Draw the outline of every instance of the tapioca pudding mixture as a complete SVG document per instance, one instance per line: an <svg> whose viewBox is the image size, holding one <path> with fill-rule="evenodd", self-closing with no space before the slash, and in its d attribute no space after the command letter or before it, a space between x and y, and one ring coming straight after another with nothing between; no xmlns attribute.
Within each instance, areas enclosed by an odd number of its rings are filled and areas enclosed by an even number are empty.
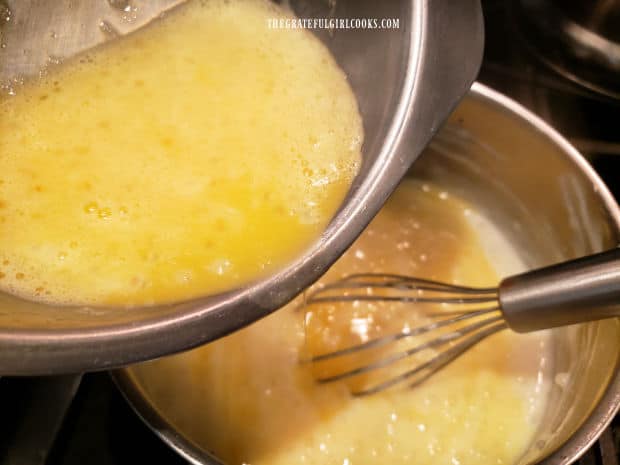
<svg viewBox="0 0 620 465"><path fill-rule="evenodd" d="M368 340L404 328L424 324L427 318L411 305L366 303L322 304L305 308L301 299L239 332L194 351L131 368L131 372L161 414L195 442L230 464L273 465L313 464L358 465L362 464L455 465L514 465L532 441L547 401L550 342L548 332L520 335L505 330L484 341L427 382L411 389L404 385L367 397L353 397L350 392L361 379L320 385L315 382L315 367L299 363L311 352L316 354ZM475 286L496 286L501 276L522 271L523 267L511 244L474 207L433 185L406 180L359 239L320 281L326 284L348 274L362 272L390 272ZM413 341L402 341L410 347Z"/></svg>

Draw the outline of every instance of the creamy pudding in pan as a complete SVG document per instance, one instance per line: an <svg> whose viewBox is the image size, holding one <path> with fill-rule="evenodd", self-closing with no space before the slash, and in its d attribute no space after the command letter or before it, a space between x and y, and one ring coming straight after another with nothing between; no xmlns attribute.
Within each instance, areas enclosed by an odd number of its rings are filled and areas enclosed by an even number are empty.
<svg viewBox="0 0 620 465"><path fill-rule="evenodd" d="M389 303L326 304L304 308L302 298L238 333L187 353L132 367L130 371L154 407L188 438L230 464L275 465L310 464L457 464L464 465L515 464L531 443L547 401L551 343L548 331L523 336L505 331L490 337L420 386L411 389L405 384L379 394L358 398L351 395L351 381L320 385L315 382L314 366L299 363L309 352L321 352L351 345L402 328L426 323L425 317L415 306ZM356 243L345 254L319 282L326 283L355 272L384 272L404 274L474 286L496 286L501 276L524 270L518 255L502 234L470 205L435 186L406 179Z"/></svg>

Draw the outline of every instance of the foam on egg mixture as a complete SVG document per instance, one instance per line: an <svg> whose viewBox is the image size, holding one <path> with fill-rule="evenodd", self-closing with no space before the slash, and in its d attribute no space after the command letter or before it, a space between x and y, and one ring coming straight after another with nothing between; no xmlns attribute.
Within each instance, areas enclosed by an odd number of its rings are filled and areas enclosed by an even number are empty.
<svg viewBox="0 0 620 465"><path fill-rule="evenodd" d="M131 368L133 375L159 413L195 442L230 464L272 465L315 464L358 465L362 464L477 465L501 464L514 465L531 444L547 402L551 350L549 332L520 335L505 330L485 340L428 381L410 390L405 384L369 397L353 398L350 385L364 380L352 380L320 385L314 381L315 367L299 363L310 349L322 353L428 322L417 306L386 303L323 304L300 310L301 299L243 330L197 350ZM510 242L472 206L433 185L405 180L359 239L319 282L327 283L348 274L362 272L390 272L474 286L496 286L503 275L522 271L523 265ZM414 341L399 341L403 348ZM404 369L414 360L406 359Z"/></svg>
<svg viewBox="0 0 620 465"><path fill-rule="evenodd" d="M268 0L189 1L150 26L72 60L16 90L18 95L0 96L0 289L29 298L51 303L130 306L176 301L233 288L282 267L319 236L341 203L358 169L363 132L356 101L345 77L325 47L307 30L269 29L268 20L290 15Z"/></svg>

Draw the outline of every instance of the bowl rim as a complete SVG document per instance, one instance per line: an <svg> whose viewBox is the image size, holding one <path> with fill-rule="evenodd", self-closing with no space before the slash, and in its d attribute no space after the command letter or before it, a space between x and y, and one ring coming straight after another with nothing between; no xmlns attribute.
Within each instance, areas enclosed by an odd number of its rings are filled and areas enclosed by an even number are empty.
<svg viewBox="0 0 620 465"><path fill-rule="evenodd" d="M484 32L480 0L441 1L407 0L400 3L402 10L398 48L392 51L402 71L394 87L395 95L380 140L372 148L372 162L367 165L363 176L358 176L340 208L322 234L282 268L230 291L171 304L132 308L133 318L113 320L91 325L92 319L81 325L62 325L62 320L52 313L43 314L35 327L12 325L0 327L0 373L4 375L47 375L109 369L189 349L226 335L267 315L291 300L322 275L356 238L377 212L461 98L467 93L478 72L482 60ZM53 307L16 298L15 302L31 306L31 310L55 311ZM78 307L77 312L105 312L111 309ZM57 327L47 321L61 322Z"/></svg>
<svg viewBox="0 0 620 465"><path fill-rule="evenodd" d="M475 81L468 96L480 101L489 103L503 111L511 113L540 133L563 152L591 182L616 229L616 233L620 236L620 207L607 187L583 156L561 135L543 120L517 102L485 85ZM223 463L186 437L179 433L171 423L148 401L146 396L128 369L119 369L110 372L112 378L126 400L134 411L155 434L192 464L201 465L219 465ZM539 465L569 465L582 456L599 437L612 420L620 407L620 372L616 363L614 374L600 399L585 421L575 430L566 442L548 456L535 463Z"/></svg>

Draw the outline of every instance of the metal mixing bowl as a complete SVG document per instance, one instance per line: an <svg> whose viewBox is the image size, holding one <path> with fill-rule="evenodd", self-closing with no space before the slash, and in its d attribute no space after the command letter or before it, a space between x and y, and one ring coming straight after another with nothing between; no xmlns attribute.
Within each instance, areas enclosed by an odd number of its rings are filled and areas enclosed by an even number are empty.
<svg viewBox="0 0 620 465"><path fill-rule="evenodd" d="M511 100L477 83L415 166L410 175L432 181L473 204L499 227L513 243L528 266L537 267L614 247L620 242L620 210L605 186L578 152L545 123ZM532 444L518 464L566 465L577 459L595 440L616 413L620 400L620 377L618 370L620 351L620 325L617 318L553 330L553 384L542 423ZM173 413L157 402L142 374L157 369L157 362L115 372L114 377L132 406L154 431L181 454L195 463L208 464L218 463L194 438L177 428L171 420Z"/></svg>
<svg viewBox="0 0 620 465"><path fill-rule="evenodd" d="M265 315L283 305L320 276L358 235L374 215L473 81L481 61L483 32L479 0L405 0L382 2L371 0L343 0L333 1L291 0L289 4L300 17L331 18L394 18L399 20L399 28L386 30L352 29L318 33L346 73L357 98L364 123L365 139L361 171L339 211L323 235L294 261L276 274L227 293L175 304L134 309L69 307L43 305L0 292L0 375L48 374L103 369L143 360L189 348L224 335ZM0 25L0 39L3 43L0 65L0 79L20 79L19 73L32 73L32 63L55 61L102 42L110 23L121 33L131 32L132 26L158 16L157 11L184 2L180 0L131 0L131 18L123 20L123 11L114 11L114 6L129 3L116 1L78 2L71 0L9 0L10 14L3 8L3 20Z"/></svg>

